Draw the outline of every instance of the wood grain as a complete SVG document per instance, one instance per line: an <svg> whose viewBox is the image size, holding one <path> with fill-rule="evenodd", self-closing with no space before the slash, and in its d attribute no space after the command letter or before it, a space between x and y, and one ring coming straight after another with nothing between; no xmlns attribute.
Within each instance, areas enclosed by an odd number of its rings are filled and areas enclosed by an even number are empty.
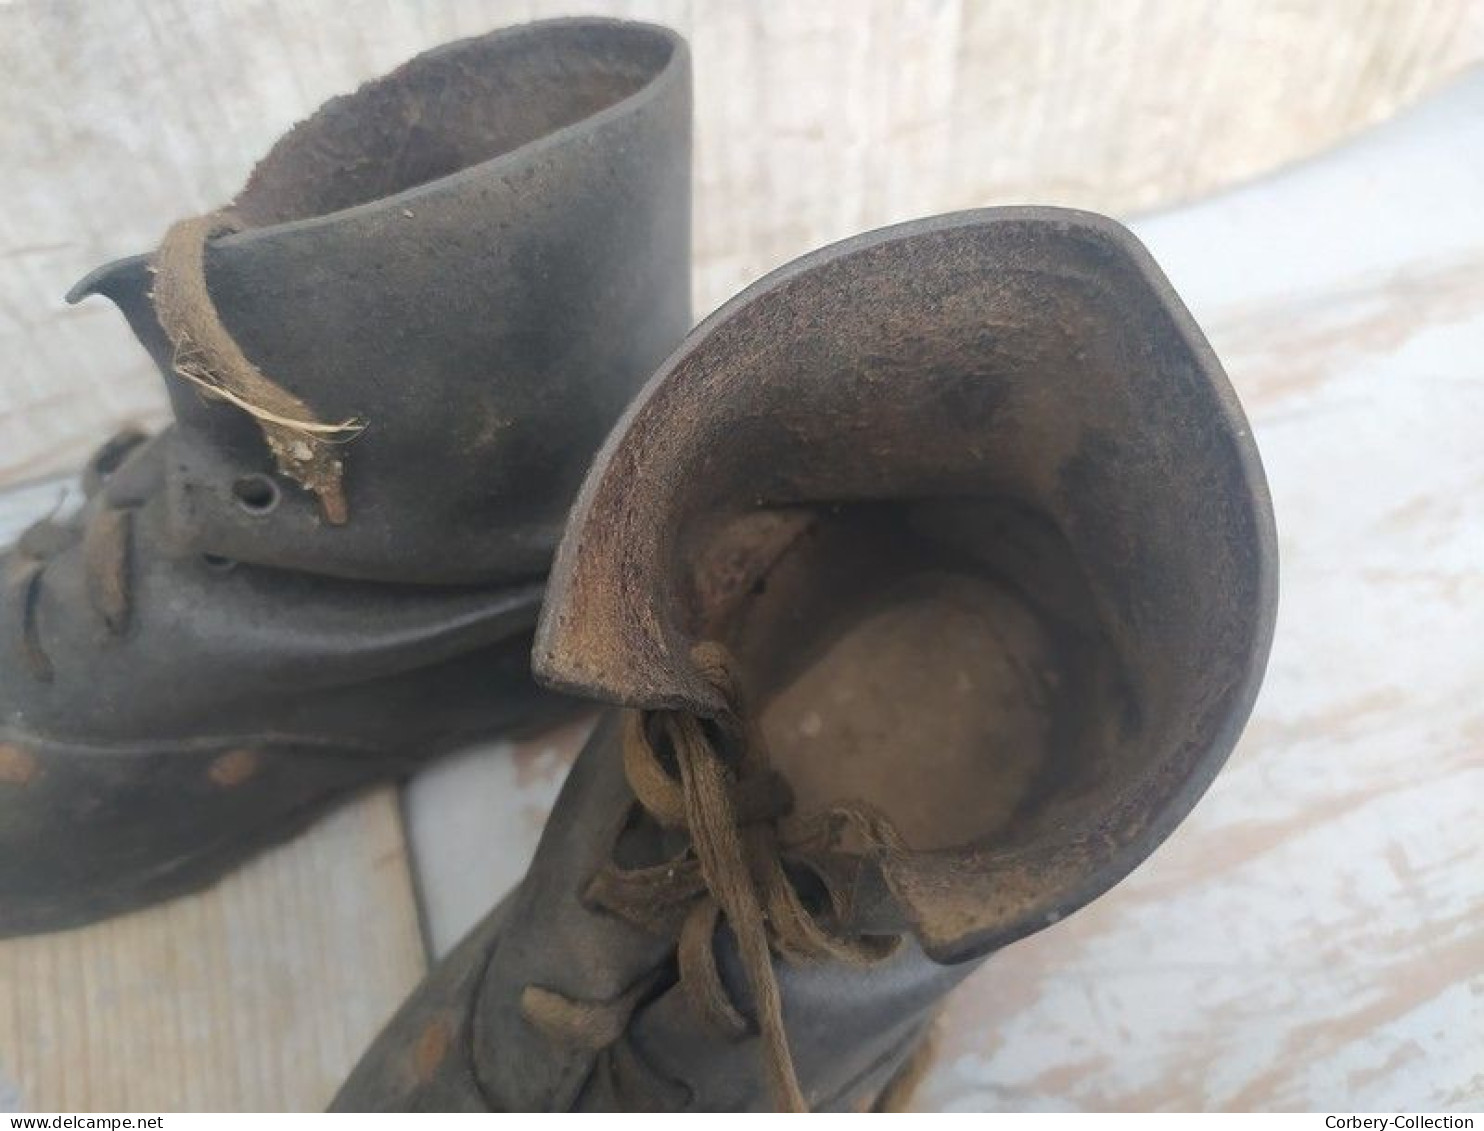
<svg viewBox="0 0 1484 1131"><path fill-rule="evenodd" d="M83 929L0 943L0 1109L37 1111L320 1110L364 1048L422 973L424 962L394 791L384 790L336 812L303 837L239 870L205 893Z"/></svg>
<svg viewBox="0 0 1484 1131"><path fill-rule="evenodd" d="M705 0L289 0L212 4L183 0L15 0L0 7L0 198L0 350L0 483L32 478L73 468L101 434L127 420L159 420L164 402L156 379L104 300L67 309L59 298L80 275L111 258L152 248L171 220L230 200L254 161L287 126L330 97L438 42L533 18L590 11L663 21L691 37L697 69L697 311L706 312L767 269L822 243L911 215L996 203L1060 203L1124 214L1184 200L1267 170L1382 118L1484 53L1484 8L1464 0L1202 0L1109 0L815 0L809 3L722 3Z"/></svg>

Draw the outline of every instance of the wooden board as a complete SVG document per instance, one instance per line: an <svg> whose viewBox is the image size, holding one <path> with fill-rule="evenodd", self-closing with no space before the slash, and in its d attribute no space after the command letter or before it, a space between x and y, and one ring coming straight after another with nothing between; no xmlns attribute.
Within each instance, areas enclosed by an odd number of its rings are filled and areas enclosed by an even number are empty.
<svg viewBox="0 0 1484 1131"><path fill-rule="evenodd" d="M164 406L157 380L104 300L68 309L60 298L83 273L115 257L151 249L172 220L229 201L253 163L286 127L325 100L439 42L534 18L589 12L664 21L691 38L696 65L697 311L707 311L768 268L822 243L897 219L966 206L1034 200L1126 213L1186 199L1274 167L1388 115L1484 52L1484 7L1465 0L1188 0L1165 4L1071 0L834 0L771 4L667 0L262 0L249 4L207 4L189 0L9 0L0 10L0 348L0 483L72 469L101 435L127 420L158 420Z"/></svg>
<svg viewBox="0 0 1484 1131"><path fill-rule="evenodd" d="M0 1109L37 1111L320 1110L366 1045L421 974L423 963L394 792L386 789L327 818L309 834L238 871L209 892L84 929L0 943Z"/></svg>
<svg viewBox="0 0 1484 1131"><path fill-rule="evenodd" d="M1484 499L1484 70L1435 101L1360 142L1273 180L1135 225L1209 333L1245 403L1268 470L1280 532L1282 595L1276 643L1254 720L1236 753L1192 818L1132 877L1086 910L993 958L950 1002L938 1058L918 1098L924 1110L1478 1110L1484 1098ZM513 748L501 747L430 770L409 793L410 830L435 947L446 950L520 872L581 731ZM480 819L447 821L451 808L472 803Z"/></svg>

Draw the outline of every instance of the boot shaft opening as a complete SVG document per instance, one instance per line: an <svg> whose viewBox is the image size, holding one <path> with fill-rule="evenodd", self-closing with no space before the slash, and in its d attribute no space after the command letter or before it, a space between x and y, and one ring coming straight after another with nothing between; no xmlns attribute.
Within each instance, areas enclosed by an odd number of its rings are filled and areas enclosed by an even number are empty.
<svg viewBox="0 0 1484 1131"><path fill-rule="evenodd" d="M882 867L928 952L947 961L1007 943L1077 908L1124 876L1183 819L1226 757L1252 705L1270 642L1276 594L1275 536L1260 465L1244 419L1216 359L1147 254L1111 220L1054 209L1002 209L935 218L864 235L806 257L763 280L704 323L651 383L598 458L577 503L555 566L535 653L537 673L557 686L636 706L718 715L726 709L686 658L696 640L731 639L785 770L806 806L863 799L897 817L910 851Z"/></svg>
<svg viewBox="0 0 1484 1131"><path fill-rule="evenodd" d="M674 57L677 40L659 28L607 20L571 20L540 23L452 43L422 55L351 94L332 99L281 139L256 167L236 202L237 213L248 226L259 227L316 217L387 197L492 159L601 113L631 97L663 73Z"/></svg>
<svg viewBox="0 0 1484 1131"><path fill-rule="evenodd" d="M736 594L699 615L706 638L722 640L735 652L773 762L794 789L796 827L836 806L862 803L886 816L912 850L939 850L1023 837L1077 807L1095 805L1099 784L1131 769L1119 763L1138 748L1139 700L1096 614L1096 604L1071 548L1045 518L1005 500L856 505L787 511L797 535L781 554L756 553L757 542L777 539L773 516L746 518L721 533L703 557L705 564L752 562L754 567L722 584L706 578L698 586L712 595Z"/></svg>

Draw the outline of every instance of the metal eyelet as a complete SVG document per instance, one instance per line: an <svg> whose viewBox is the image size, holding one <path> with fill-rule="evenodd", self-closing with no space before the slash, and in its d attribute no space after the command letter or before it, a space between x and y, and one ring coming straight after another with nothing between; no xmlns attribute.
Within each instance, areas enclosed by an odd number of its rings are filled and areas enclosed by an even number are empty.
<svg viewBox="0 0 1484 1131"><path fill-rule="evenodd" d="M262 516L272 512L278 505L281 499L281 493L277 484L266 475L254 474L241 477L233 482L232 491L239 507L245 512L254 516Z"/></svg>

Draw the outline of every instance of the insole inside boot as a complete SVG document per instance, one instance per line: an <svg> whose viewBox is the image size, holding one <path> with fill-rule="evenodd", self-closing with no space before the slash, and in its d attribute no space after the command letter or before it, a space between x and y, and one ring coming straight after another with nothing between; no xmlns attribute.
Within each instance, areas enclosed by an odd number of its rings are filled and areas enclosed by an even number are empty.
<svg viewBox="0 0 1484 1131"><path fill-rule="evenodd" d="M864 802L888 815L911 848L930 849L964 843L1007 824L1027 792L1046 753L1050 728L1050 705L1057 677L1047 638L1019 600L991 581L964 575L922 575L890 590L829 642L804 672L769 702L760 719L776 765L793 787L800 816L845 800Z"/></svg>
<svg viewBox="0 0 1484 1131"><path fill-rule="evenodd" d="M754 588L733 629L734 645L749 675L773 763L795 789L795 821L842 803L864 802L889 816L910 847L923 850L953 846L990 835L1010 822L1051 765L1066 728L1057 725L1057 709L1069 680L1053 632L1016 591L987 571L910 532L899 516L884 510L829 516L796 541Z"/></svg>

